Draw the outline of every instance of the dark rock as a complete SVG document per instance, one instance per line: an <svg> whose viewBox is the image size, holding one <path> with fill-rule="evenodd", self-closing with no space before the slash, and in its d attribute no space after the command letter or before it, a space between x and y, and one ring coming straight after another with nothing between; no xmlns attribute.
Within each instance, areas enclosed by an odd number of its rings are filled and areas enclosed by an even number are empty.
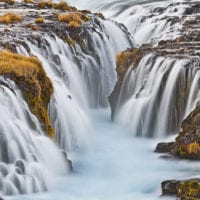
<svg viewBox="0 0 200 200"><path fill-rule="evenodd" d="M155 150L156 153L168 153L172 147L175 143L176 142L171 142L167 143L161 142L163 143L158 143Z"/></svg>
<svg viewBox="0 0 200 200"><path fill-rule="evenodd" d="M72 99L71 95L67 95L67 97L71 100Z"/></svg>
<svg viewBox="0 0 200 200"><path fill-rule="evenodd" d="M187 200L192 199L196 200L200 198L199 191L200 193L200 179L196 178L198 179L180 180L171 180L163 181L161 184L162 191L162 195L175 195L181 199L181 200L183 199ZM197 198L194 198L195 197Z"/></svg>
<svg viewBox="0 0 200 200"><path fill-rule="evenodd" d="M21 174L25 174L25 165L23 161L21 160L17 160L15 164L17 173Z"/></svg>
<svg viewBox="0 0 200 200"><path fill-rule="evenodd" d="M161 184L162 191L162 195L176 195L178 191L177 192L177 188L178 184L182 181L172 180L166 180L168 181L163 181Z"/></svg>

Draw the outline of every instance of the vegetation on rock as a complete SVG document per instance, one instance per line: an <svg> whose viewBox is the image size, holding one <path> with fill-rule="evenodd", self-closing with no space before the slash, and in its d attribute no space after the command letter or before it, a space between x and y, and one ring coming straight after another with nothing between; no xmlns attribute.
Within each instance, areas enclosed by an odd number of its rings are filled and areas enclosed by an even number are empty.
<svg viewBox="0 0 200 200"><path fill-rule="evenodd" d="M24 56L14 53L2 51L0 53L0 75L8 78L14 81L22 91L25 98L33 114L35 114L39 120L43 128L48 134L52 139L54 136L54 130L51 125L47 110L48 103L53 92L53 87L50 80L46 75L41 64L37 58L33 57L28 57Z"/></svg>
<svg viewBox="0 0 200 200"><path fill-rule="evenodd" d="M39 23L37 24L41 23L44 23L44 18L42 17L38 17L37 19L36 17L35 23Z"/></svg>
<svg viewBox="0 0 200 200"><path fill-rule="evenodd" d="M89 19L90 18L85 15L79 12L76 12L72 13L62 14L58 16L58 21L60 22L64 22L68 23L69 27L78 28L83 24L81 23L88 21Z"/></svg>
<svg viewBox="0 0 200 200"><path fill-rule="evenodd" d="M2 2L7 3L12 5L15 4L16 1L14 0L0 0L0 2Z"/></svg>
<svg viewBox="0 0 200 200"><path fill-rule="evenodd" d="M163 195L176 195L178 199L185 200L196 200L200 198L200 181L199 179L196 179L192 180L170 180L162 182L161 187L162 187L162 191Z"/></svg>
<svg viewBox="0 0 200 200"><path fill-rule="evenodd" d="M71 7L64 1L62 1L58 3L56 4L55 2L53 6L55 9L66 11L72 10L71 9Z"/></svg>
<svg viewBox="0 0 200 200"><path fill-rule="evenodd" d="M127 70L127 68L131 66L133 68L138 64L142 57L141 51L138 49L127 49L127 50L122 52L118 54L117 54L116 58L117 66L117 72L120 74L124 74Z"/></svg>
<svg viewBox="0 0 200 200"><path fill-rule="evenodd" d="M0 16L0 23L7 24L19 22L21 21L21 17L15 14L11 13L7 13L7 14Z"/></svg>
<svg viewBox="0 0 200 200"><path fill-rule="evenodd" d="M52 8L53 6L53 2L51 1L42 1L38 3L38 7L42 9L47 8Z"/></svg>

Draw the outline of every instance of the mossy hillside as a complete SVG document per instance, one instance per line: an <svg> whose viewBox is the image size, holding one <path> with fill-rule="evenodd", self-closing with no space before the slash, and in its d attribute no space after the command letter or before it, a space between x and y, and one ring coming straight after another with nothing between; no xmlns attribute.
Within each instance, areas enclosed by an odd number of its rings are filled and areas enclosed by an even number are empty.
<svg viewBox="0 0 200 200"><path fill-rule="evenodd" d="M31 111L36 115L40 122L43 128L52 139L54 136L54 131L51 125L47 110L48 103L53 92L53 87L50 80L46 75L43 69L41 64L37 58L33 57L28 57L20 55L15 53L0 51L0 75L7 77L14 81L18 85L22 92L29 106Z"/></svg>

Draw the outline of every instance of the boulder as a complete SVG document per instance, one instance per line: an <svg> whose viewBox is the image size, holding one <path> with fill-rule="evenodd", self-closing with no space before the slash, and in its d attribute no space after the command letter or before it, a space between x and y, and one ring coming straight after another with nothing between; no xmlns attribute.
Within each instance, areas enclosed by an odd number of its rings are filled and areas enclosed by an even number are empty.
<svg viewBox="0 0 200 200"><path fill-rule="evenodd" d="M172 147L175 143L176 142L168 142L170 143L160 142L162 143L158 143L155 150L156 153L168 153Z"/></svg>

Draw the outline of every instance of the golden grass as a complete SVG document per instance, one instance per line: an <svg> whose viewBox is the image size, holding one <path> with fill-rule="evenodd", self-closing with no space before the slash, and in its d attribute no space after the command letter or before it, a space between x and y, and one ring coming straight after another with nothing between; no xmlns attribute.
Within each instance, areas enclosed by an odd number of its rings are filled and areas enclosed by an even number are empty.
<svg viewBox="0 0 200 200"><path fill-rule="evenodd" d="M138 64L142 56L142 52L138 49L134 49L130 50L129 49L127 50L122 52L118 54L117 54L116 58L117 66L117 72L120 74L124 74L128 68L128 67L135 68Z"/></svg>
<svg viewBox="0 0 200 200"><path fill-rule="evenodd" d="M39 17L35 19L35 23L39 23L37 24L41 23L44 23L44 18L40 17Z"/></svg>
<svg viewBox="0 0 200 200"><path fill-rule="evenodd" d="M69 13L67 14L63 14L58 16L58 21L60 22L64 22L68 23L70 27L72 27L79 28L82 24L83 21L79 13Z"/></svg>
<svg viewBox="0 0 200 200"><path fill-rule="evenodd" d="M12 13L7 13L7 14L0 16L0 23L7 24L19 22L22 20L20 16Z"/></svg>
<svg viewBox="0 0 200 200"><path fill-rule="evenodd" d="M24 3L33 3L33 0L23 0Z"/></svg>
<svg viewBox="0 0 200 200"><path fill-rule="evenodd" d="M48 8L52 8L54 4L52 1L41 1L38 3L38 7L42 9L46 7Z"/></svg>
<svg viewBox="0 0 200 200"><path fill-rule="evenodd" d="M34 57L28 57L20 55L15 53L0 51L0 75L7 77L14 81L19 87L22 91L32 113L36 115L40 122L43 128L48 134L50 137L54 137L54 130L51 125L47 109L48 104L51 96L53 92L53 87L50 80L46 75L43 69L42 65L38 59Z"/></svg>
<svg viewBox="0 0 200 200"><path fill-rule="evenodd" d="M55 9L66 11L71 10L71 7L64 1L62 1L60 2L56 4L55 2L53 6Z"/></svg>
<svg viewBox="0 0 200 200"><path fill-rule="evenodd" d="M0 2L2 2L7 3L12 5L16 3L16 1L14 0L0 0Z"/></svg>

